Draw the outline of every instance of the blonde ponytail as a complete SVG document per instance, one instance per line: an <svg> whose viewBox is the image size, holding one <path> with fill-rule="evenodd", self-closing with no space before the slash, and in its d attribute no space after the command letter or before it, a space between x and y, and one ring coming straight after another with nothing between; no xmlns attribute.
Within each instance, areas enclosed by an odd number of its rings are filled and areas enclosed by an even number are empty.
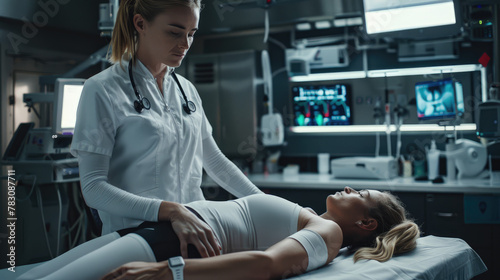
<svg viewBox="0 0 500 280"><path fill-rule="evenodd" d="M416 247L416 241L420 235L419 227L413 222L409 220L406 220L392 228L387 232L383 233L376 237L375 242L375 247L365 247L358 249L354 255L354 263L361 259L369 259L376 260L380 262L384 262L390 259L395 254L399 254L411 251Z"/></svg>
<svg viewBox="0 0 500 280"><path fill-rule="evenodd" d="M114 28L111 41L112 45L112 52L110 60L114 63L121 61L123 55L125 54L130 58L134 57L136 48L136 37L134 25L133 20L135 8L136 0L123 0L121 1Z"/></svg>
<svg viewBox="0 0 500 280"><path fill-rule="evenodd" d="M416 246L416 241L420 235L419 226L407 218L407 212L399 198L388 192L383 192L376 205L368 210L367 216L373 218L377 221L377 227L372 234L368 238L356 241L349 246L350 251L355 251L354 258L355 262L361 259L371 259L383 262L388 260L395 254L399 254L413 250Z"/></svg>

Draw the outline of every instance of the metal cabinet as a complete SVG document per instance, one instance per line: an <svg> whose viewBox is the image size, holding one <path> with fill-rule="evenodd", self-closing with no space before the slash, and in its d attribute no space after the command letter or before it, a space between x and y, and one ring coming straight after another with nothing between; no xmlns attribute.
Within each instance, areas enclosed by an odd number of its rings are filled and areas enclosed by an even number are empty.
<svg viewBox="0 0 500 280"><path fill-rule="evenodd" d="M500 248L497 240L500 236L495 236L494 233L499 231L500 225L496 224L466 224L464 220L464 194L436 194L426 194L426 223L424 235L433 235L445 237L455 237L460 238L467 242L476 252L481 258L488 268L488 271L476 277L475 279L494 279L493 275L500 273L500 268L498 268L498 260L497 253Z"/></svg>
<svg viewBox="0 0 500 280"><path fill-rule="evenodd" d="M205 113L213 128L213 135L220 149L226 156L244 158L254 155L257 151L257 116L256 101L260 83L257 79L257 64L255 51L240 51L227 53L195 55L191 55L188 60L187 71L188 78L196 87L202 100Z"/></svg>
<svg viewBox="0 0 500 280"><path fill-rule="evenodd" d="M459 194L426 194L426 235L449 236L463 238L463 227L464 223L463 212L463 204L462 200L463 195Z"/></svg>

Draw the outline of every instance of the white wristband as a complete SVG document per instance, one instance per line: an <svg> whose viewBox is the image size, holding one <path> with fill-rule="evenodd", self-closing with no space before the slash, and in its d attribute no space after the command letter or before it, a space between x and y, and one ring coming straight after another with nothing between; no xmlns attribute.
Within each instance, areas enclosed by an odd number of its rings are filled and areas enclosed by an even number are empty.
<svg viewBox="0 0 500 280"><path fill-rule="evenodd" d="M307 253L308 257L308 266L306 271L310 271L326 264L328 257L328 250L325 242L319 234L314 231L307 229L302 229L289 237L298 241L305 249Z"/></svg>
<svg viewBox="0 0 500 280"><path fill-rule="evenodd" d="M180 256L176 256L178 257L173 257L168 259L168 264L171 271L172 271L173 277L174 280L183 280L183 271L185 264L185 263L182 257Z"/></svg>

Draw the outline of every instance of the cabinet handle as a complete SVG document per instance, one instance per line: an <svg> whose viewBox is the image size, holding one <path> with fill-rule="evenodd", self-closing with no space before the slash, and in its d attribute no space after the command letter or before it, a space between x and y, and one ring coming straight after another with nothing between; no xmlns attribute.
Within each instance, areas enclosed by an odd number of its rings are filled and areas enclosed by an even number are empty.
<svg viewBox="0 0 500 280"><path fill-rule="evenodd" d="M451 213L439 212L435 214L437 215L436 216L444 218L451 218L457 216L457 214L455 213Z"/></svg>

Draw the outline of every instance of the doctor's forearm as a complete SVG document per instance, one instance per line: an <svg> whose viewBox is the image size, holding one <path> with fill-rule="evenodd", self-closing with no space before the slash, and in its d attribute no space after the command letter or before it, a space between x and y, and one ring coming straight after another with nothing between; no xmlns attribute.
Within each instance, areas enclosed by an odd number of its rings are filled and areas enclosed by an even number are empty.
<svg viewBox="0 0 500 280"><path fill-rule="evenodd" d="M97 182L84 185L82 183L82 193L88 206L95 209L105 211L113 215L147 221L156 221L159 206L162 201L143 197L124 191L104 181Z"/></svg>
<svg viewBox="0 0 500 280"><path fill-rule="evenodd" d="M253 194L258 194L263 193L242 173L240 169L223 154L217 146L212 136L203 140L203 166L209 176L219 185L237 197L241 197Z"/></svg>
<svg viewBox="0 0 500 280"><path fill-rule="evenodd" d="M100 210L105 211L113 215L130 218L151 221L156 221L159 207L161 201L153 199L142 197L128 192L108 183L107 179L109 166L109 157L97 154L85 152L79 152L79 161L80 177L82 189L82 193L88 206Z"/></svg>

